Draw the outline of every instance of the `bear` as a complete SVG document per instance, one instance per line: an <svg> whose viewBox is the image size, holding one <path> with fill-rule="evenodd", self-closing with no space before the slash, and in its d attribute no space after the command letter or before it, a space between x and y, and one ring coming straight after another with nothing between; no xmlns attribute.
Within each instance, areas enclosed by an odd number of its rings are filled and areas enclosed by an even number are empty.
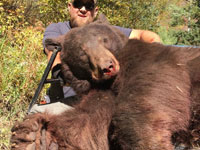
<svg viewBox="0 0 200 150"><path fill-rule="evenodd" d="M46 39L45 44L49 50L53 49L55 45L59 45L59 46L63 47L61 52L62 70L65 82L69 84L79 94L89 91L90 88L94 88L92 86L98 85L99 89L101 84L104 88L109 87L119 70L119 64L114 55L116 55L119 50L123 47L128 40L128 38L117 29L110 26L108 22L102 13L97 20L91 24L83 27L75 28L67 34L56 39ZM94 57L87 57L91 55ZM113 34L106 34L111 33ZM98 82L98 84L95 83Z"/></svg>
<svg viewBox="0 0 200 150"><path fill-rule="evenodd" d="M128 149L141 150L145 149L154 150L160 149L165 150L170 150L174 149L171 140L174 133L186 130L189 124L190 116L190 109L192 105L191 94L191 78L188 63L195 58L199 60L199 48L196 49L192 48L184 48L155 44L139 43L138 41L130 40L123 49L123 52L118 59L121 69L114 84L118 87L119 92L117 98L117 111L112 118L112 126L118 129L113 129L112 134L112 140L116 146L112 149ZM129 53L133 46L134 48L133 53ZM127 118L134 118L132 119L125 119Z"/></svg>
<svg viewBox="0 0 200 150"><path fill-rule="evenodd" d="M108 134L110 122L115 109L114 104L114 97L112 92L107 90L93 91L91 90L88 95L83 97L79 105L74 107L74 109L65 112L59 115L53 115L42 113L33 114L26 117L23 122L17 124L12 128L11 147L12 150L35 150L39 149L44 150L67 150L65 149L74 150L78 149L83 150L95 150L99 149L104 150L109 150L109 145Z"/></svg>
<svg viewBox="0 0 200 150"><path fill-rule="evenodd" d="M115 96L109 88L114 80L119 70L119 63L111 52L115 52L123 47L128 40L128 38L116 29L98 20L97 21L87 26L73 29L67 34L56 39L47 39L45 42L48 49L53 49L55 45L61 45L62 49L61 53L62 66L65 82L69 83L74 88L76 92L81 98L80 104L74 106L74 109L66 112L60 115L40 114L36 114L27 116L22 123L17 123L12 129L13 134L11 138L11 149L15 150L20 149L85 149L90 150L100 149L104 150L109 149L108 133L112 115L115 109ZM96 43L91 43L83 39L88 39L83 35L86 33L90 35L90 40L96 40ZM82 38L79 40L83 41L84 45L71 41L79 41L76 38ZM94 57L89 58L88 55L95 55L103 58L99 59ZM65 52L65 47L70 48L71 53ZM61 42L66 40L70 40L67 45ZM83 47L85 50L79 52ZM76 66L77 70L72 69ZM62 132L67 128L68 131ZM107 33L113 33L111 34L105 34ZM73 122L74 125L70 124Z"/></svg>
<svg viewBox="0 0 200 150"><path fill-rule="evenodd" d="M163 45L158 43L149 44L138 40L127 40L121 33L116 36L116 29L106 24L93 23L87 26L73 30L68 34L61 38L47 42L62 45L62 58L63 72L67 81L73 84L73 88L79 93L83 95L80 103L75 108L60 115L38 114L29 116L22 122L13 127L13 135L10 141L17 144L11 149L36 149L40 147L44 149L69 149L73 150L78 149L85 149L89 150L96 149L104 150L108 149L121 150L127 150L131 149L138 150L170 150L174 149L171 140L174 134L187 129L191 118L191 109L196 107L191 96L195 95L198 102L199 98L195 93L198 88L192 89L194 83L198 83L198 71L194 70L192 63L194 63L197 70L199 70L198 66L200 57L200 48L183 48ZM105 58L101 60L104 55L100 51L105 51ZM112 35L112 38L104 38L109 36ZM182 139L175 136L177 140ZM83 37L86 33L87 38ZM119 41L123 39L121 43Z"/></svg>

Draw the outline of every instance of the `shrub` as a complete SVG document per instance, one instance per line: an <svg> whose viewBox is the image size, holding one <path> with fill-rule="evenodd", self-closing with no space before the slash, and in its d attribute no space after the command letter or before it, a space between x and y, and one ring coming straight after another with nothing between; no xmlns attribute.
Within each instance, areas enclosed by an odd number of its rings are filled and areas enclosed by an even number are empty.
<svg viewBox="0 0 200 150"><path fill-rule="evenodd" d="M5 149L9 149L9 145L10 129L15 121L21 119L27 111L29 104L35 92L37 86L40 80L47 62L45 57L42 51L42 32L35 28L27 27L28 28L21 29L20 32L16 31L16 32L9 33L1 38L0 39L0 73L1 71L0 78L0 89L1 93L0 98L0 123L1 121L0 128L0 149L4 150ZM42 97L44 90L40 97Z"/></svg>

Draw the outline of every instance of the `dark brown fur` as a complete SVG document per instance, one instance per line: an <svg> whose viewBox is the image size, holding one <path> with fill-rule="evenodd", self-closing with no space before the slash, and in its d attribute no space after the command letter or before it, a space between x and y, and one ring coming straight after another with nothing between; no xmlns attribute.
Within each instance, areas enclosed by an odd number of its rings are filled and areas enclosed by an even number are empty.
<svg viewBox="0 0 200 150"><path fill-rule="evenodd" d="M189 124L191 100L190 93L191 88L190 73L187 62L194 58L199 56L200 52L200 49L171 47L158 44L150 44L144 43L134 40L129 40L122 53L118 59L121 65L120 73L117 78L114 87L118 86L117 107L117 112L114 114L112 123L115 129L113 130L111 140L114 144L113 149L120 147L124 150L132 149L137 150L170 150L174 149L171 140L173 133L182 130L186 130Z"/></svg>
<svg viewBox="0 0 200 150"><path fill-rule="evenodd" d="M109 149L108 134L108 130L112 115L115 108L114 102L114 98L112 92L108 91L98 91L91 91L88 95L84 97L79 105L72 110L65 112L60 115L56 115L40 114L40 113L28 116L23 122L13 127L14 134L11 140L12 143L17 143L18 147L14 146L11 148L14 150L20 150L24 149L29 146L29 147L34 149L31 144L34 143L36 148L35 149L39 149L41 147L44 149L54 150L53 148L58 147L55 149L64 150L99 150L97 149L107 150ZM45 131L45 136L41 134ZM43 139L45 142L41 143ZM36 136L34 135L36 131Z"/></svg>
<svg viewBox="0 0 200 150"><path fill-rule="evenodd" d="M57 143L59 143L59 148L74 150L78 149L83 150L99 150L97 149L107 150L109 149L108 134L109 125L111 120L114 108L114 99L112 95L109 91L105 92L106 91L92 91L88 96L84 98L80 105L74 110L70 112L66 112L66 113L59 117L56 116L51 123L49 123L50 128L48 129L56 139Z"/></svg>
<svg viewBox="0 0 200 150"><path fill-rule="evenodd" d="M189 127L188 125L187 130L178 132L174 134L173 139L174 143L177 145L181 143L183 143L187 146L185 147L197 146L197 148L200 144L200 104L200 64L200 57L198 57L188 62L188 69L189 69L192 86L191 87L191 99L192 97L190 112L191 110L191 117L189 123Z"/></svg>
<svg viewBox="0 0 200 150"><path fill-rule="evenodd" d="M17 146L21 147L21 145L27 145L32 148L31 142L25 142L27 137L25 135L33 137L32 143L34 143L35 138L27 133L35 132L41 136L36 137L36 140L44 136L40 134L43 128L47 133L45 137L46 141L44 149L52 149L50 145L55 145L59 146L59 149L69 149L73 150L80 149L84 149L91 150L100 149L104 150L109 149L108 138L108 130L113 112L115 109L114 101L115 99L113 94L108 88L113 81L114 78L109 79L109 83L107 80L97 81L93 81L89 72L91 65L87 63L91 61L89 57L82 49L88 48L97 49L95 55L106 57L98 52L108 49L114 52L123 47L127 39L122 33L116 29L111 28L109 25L103 25L98 21L83 28L76 28L72 30L66 35L54 40L47 40L46 43L49 49L60 44L62 47L62 62L65 79L75 89L78 94L86 93L91 88L97 90L90 90L88 94L84 97L79 105L73 110L65 113L59 116L54 116L38 114L32 116L28 116L25 121L13 128L13 131L18 133L11 138L12 143L17 143ZM29 132L23 133L24 125L25 123L27 127L29 122L29 126L34 123L39 124L37 129L35 130L30 126ZM93 63L98 65L98 67L105 64L97 64L98 60L94 60ZM92 45L87 40L96 40ZM37 142L35 146L40 147L40 143ZM108 59L114 55L106 55ZM18 147L13 146L12 149L17 149ZM86 35L86 33L91 35L91 37ZM98 49L100 45L102 49ZM43 123L39 121L43 119ZM107 33L114 33L112 34L105 34ZM110 39L115 39L111 41Z"/></svg>
<svg viewBox="0 0 200 150"><path fill-rule="evenodd" d="M91 86L95 86L95 82L98 82L98 88L100 88L100 83L103 83L105 88L105 82L109 81L109 79L104 79L105 75L103 73L103 69L109 67L110 63L114 58L113 54L117 54L119 50L123 47L128 40L128 38L117 29L109 25L104 15L100 15L98 19L95 22L83 27L75 28L71 30L65 35L55 39L47 39L45 42L47 49L53 49L55 45L60 45L62 48L61 54L62 66L62 70L64 77L65 81L79 94L86 93L91 89ZM97 79L92 78L92 73L97 73ZM104 59L101 61L95 58L99 58ZM106 34L111 33L113 34Z"/></svg>
<svg viewBox="0 0 200 150"><path fill-rule="evenodd" d="M191 99L191 88L194 81L198 84L198 74L195 70L193 73L191 67L195 57L199 61L200 49L190 48L182 48L166 46L159 44L150 44L135 40L129 40L125 47L121 49L119 54L116 53L116 48L112 51L116 56L120 64L121 69L112 87L112 93L110 89L104 90L97 90L98 86L83 98L82 102L73 110L67 112L59 116L49 116L38 114L28 117L29 119L20 124L18 128L12 128L18 133L12 137L12 140L22 145L30 145L30 141L26 143L27 138L25 136L20 139L21 135L28 135L33 132L39 133L44 127L47 133L46 140L47 147L55 142L59 149L84 150L93 150L98 149L103 150L107 149L122 150L171 150L174 148L171 141L172 133L187 130L191 116L190 110L197 107ZM77 66L82 69L81 73L72 67L83 60L77 57L75 61L73 56L79 56L84 50L83 45L94 40L94 35L89 33L93 32L102 33L103 26L97 24L90 28L82 28L82 30L73 30L73 34L67 38L80 37L88 32L88 39L83 40L78 43L72 40L65 39L64 47L66 50L66 55L72 55L65 61L65 56L62 56L63 63L67 64L68 68L77 79L83 79L92 83L90 79L90 73L88 73L88 64L81 65ZM196 97L194 101L198 101L199 97L197 90L199 86L192 92L192 96ZM108 37L104 46L108 49L107 44L112 46L112 43ZM35 123L38 124L36 129L30 125ZM112 33L107 31L99 37ZM94 47L98 47L98 43L91 46ZM82 72L84 72L84 78L82 78ZM72 50L78 50L73 52Z"/></svg>

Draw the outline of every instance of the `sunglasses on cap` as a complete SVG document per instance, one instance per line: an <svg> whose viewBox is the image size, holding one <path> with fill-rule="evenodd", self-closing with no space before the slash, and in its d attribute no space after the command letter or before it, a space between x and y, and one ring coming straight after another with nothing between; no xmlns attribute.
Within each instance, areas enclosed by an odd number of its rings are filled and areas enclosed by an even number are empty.
<svg viewBox="0 0 200 150"><path fill-rule="evenodd" d="M72 4L74 8L76 8L80 9L84 6L85 7L87 11L90 11L94 10L95 6L94 2L87 2L85 3L79 0L74 0L74 2Z"/></svg>

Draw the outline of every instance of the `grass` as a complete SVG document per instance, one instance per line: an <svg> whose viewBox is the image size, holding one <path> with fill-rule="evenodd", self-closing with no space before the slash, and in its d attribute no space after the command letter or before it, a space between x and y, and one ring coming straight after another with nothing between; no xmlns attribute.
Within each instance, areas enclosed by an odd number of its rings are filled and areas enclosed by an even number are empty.
<svg viewBox="0 0 200 150"><path fill-rule="evenodd" d="M36 28L29 27L19 31L13 32L8 32L5 36L1 36L0 41L0 102L0 150L6 150L10 149L9 146L10 132L11 128L16 121L21 120L24 116L27 110L29 104L34 94L42 75L47 63L47 61L42 49L42 41L43 31ZM40 100L45 91L43 89Z"/></svg>

